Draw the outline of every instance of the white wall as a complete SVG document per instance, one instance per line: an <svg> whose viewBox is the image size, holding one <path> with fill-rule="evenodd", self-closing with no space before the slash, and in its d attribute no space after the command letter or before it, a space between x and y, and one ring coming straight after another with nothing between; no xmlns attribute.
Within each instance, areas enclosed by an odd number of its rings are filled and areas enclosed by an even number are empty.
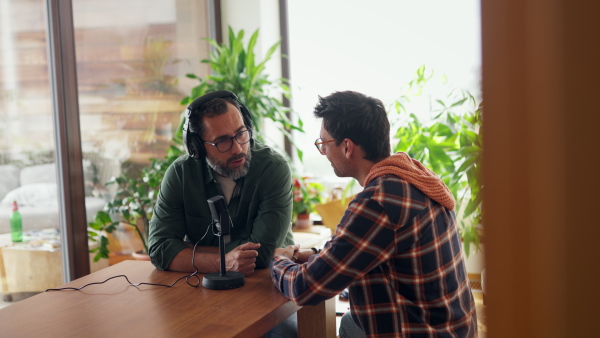
<svg viewBox="0 0 600 338"><path fill-rule="evenodd" d="M259 35L255 50L257 57L256 63L260 63L271 46L280 41L279 8L277 0L224 0L221 2L222 20L222 29L224 42L228 41L228 27L230 26L236 33L242 28L245 32L245 39L246 43L255 30L260 28ZM284 139L273 123L266 122L263 134L268 144L283 149ZM279 48L266 65L266 72L271 80L281 79L281 52ZM272 95L279 95L279 93L275 93Z"/></svg>
<svg viewBox="0 0 600 338"><path fill-rule="evenodd" d="M295 134L295 140L304 152L303 171L307 175L342 184L347 180L336 178L327 159L318 153L313 144L318 135L321 122L312 116L313 109L318 100L318 96L326 96L335 91L354 90L380 99L388 107L403 93L402 89L413 77L420 65L426 65L426 69L435 71L436 79L445 73L450 84L462 89L469 89L477 98L479 93L480 69L481 61L479 0L424 0L420 1L404 0L381 0L368 2L363 0L291 0L289 4L289 23L293 108L303 115L306 134ZM412 101L411 106L415 112L429 113L429 100ZM443 88L440 92L432 93L434 98L443 98L449 91ZM432 89L433 81L426 87Z"/></svg>

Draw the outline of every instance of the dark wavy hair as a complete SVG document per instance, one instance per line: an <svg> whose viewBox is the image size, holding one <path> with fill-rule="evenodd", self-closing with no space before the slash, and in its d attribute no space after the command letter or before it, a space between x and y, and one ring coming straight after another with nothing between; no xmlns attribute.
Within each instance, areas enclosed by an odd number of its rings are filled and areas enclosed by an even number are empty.
<svg viewBox="0 0 600 338"><path fill-rule="evenodd" d="M319 101L314 109L314 117L323 118L324 128L336 141L337 146L346 138L351 139L355 144L360 145L365 153L365 159L375 162L381 161L389 156L391 152L390 139L390 124L383 104L381 100L353 91L341 91L333 93L326 97L319 97Z"/></svg>
<svg viewBox="0 0 600 338"><path fill-rule="evenodd" d="M241 108L239 102L232 97L226 97L216 98L210 100L203 104L193 111L191 113L189 119L190 130L195 133L199 135L203 138L203 134L205 130L203 122L203 117L212 117L216 116L221 115L227 112L227 103L231 103L241 114Z"/></svg>

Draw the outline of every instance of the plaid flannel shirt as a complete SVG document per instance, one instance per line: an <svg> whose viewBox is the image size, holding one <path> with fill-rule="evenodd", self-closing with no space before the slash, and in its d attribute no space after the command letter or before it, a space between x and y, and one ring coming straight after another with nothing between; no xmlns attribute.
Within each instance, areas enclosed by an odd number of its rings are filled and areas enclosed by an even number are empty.
<svg viewBox="0 0 600 338"><path fill-rule="evenodd" d="M271 276L276 287L287 297L299 305L314 305L335 296L348 286L352 317L370 337L471 337L477 335L475 305L466 272L454 212L445 208L399 177L391 175L385 175L374 180L351 202L331 240L327 242L320 254L311 256L306 264L296 264L282 255L274 257L271 262Z"/></svg>

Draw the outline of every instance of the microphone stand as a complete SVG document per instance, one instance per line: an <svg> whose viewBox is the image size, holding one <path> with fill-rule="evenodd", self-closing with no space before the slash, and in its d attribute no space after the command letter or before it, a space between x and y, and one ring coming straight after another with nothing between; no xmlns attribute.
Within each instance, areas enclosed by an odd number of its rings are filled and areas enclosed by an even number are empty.
<svg viewBox="0 0 600 338"><path fill-rule="evenodd" d="M208 289L219 290L232 289L240 287L245 284L245 279L242 273L234 271L226 271L225 260L225 248L223 228L229 234L230 222L229 215L226 208L223 208L222 196L216 196L208 200L214 220L213 225L214 226L213 230L219 238L220 270L220 272L211 273L204 276L202 282L203 287Z"/></svg>
<svg viewBox="0 0 600 338"><path fill-rule="evenodd" d="M221 232L218 232L219 242L220 262L220 275L222 276L226 275L227 271L226 272L224 245L225 245L224 241L224 237Z"/></svg>

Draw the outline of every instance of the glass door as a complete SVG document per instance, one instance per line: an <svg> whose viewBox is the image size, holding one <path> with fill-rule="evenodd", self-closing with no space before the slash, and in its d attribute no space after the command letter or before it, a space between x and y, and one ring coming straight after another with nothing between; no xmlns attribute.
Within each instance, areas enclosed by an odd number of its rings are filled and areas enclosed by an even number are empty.
<svg viewBox="0 0 600 338"><path fill-rule="evenodd" d="M62 193L72 184L83 184L86 224L67 224L77 237L87 236L88 225L116 194L117 186L105 184L121 174L136 180L153 158L163 158L172 142L185 107L178 104L198 82L185 76L190 72L200 77L211 71L200 61L208 56L208 44L204 38L210 37L211 0L125 0L117 1L81 0L72 2L75 60L66 60L67 65L76 69L79 126L67 125L67 133L80 133L81 147L82 182L64 181L64 188L59 185L65 154L55 149L57 135L50 71L48 32L47 0L0 0L0 287L5 305L64 283L62 254L80 252L61 248L61 209L65 201ZM122 226L109 237L110 258L94 261L95 254L89 254L90 268L92 272L125 259L132 259L132 253L142 247L140 240L130 226ZM23 242L13 242L11 235L11 217L15 200L21 217ZM111 214L112 218L119 220L120 214ZM95 242L89 241L89 247L94 248Z"/></svg>
<svg viewBox="0 0 600 338"><path fill-rule="evenodd" d="M180 124L185 107L179 103L199 82L185 76L189 73L201 76L209 72L208 67L199 61L208 57L209 17L209 0L123 0L119 1L88 0L73 2L78 91L84 169L93 174L85 178L87 218L92 220L109 203L119 206L112 209L109 215L113 221L120 222L116 230L108 234L108 265L132 258L135 252L144 251L147 221L151 216L151 207L147 208L148 216L126 221L122 210L135 208L134 188L129 184L107 184L114 177L141 182L140 176L151 164L151 159L164 159ZM114 195L119 191L124 191L127 197ZM142 197L152 197L146 192L141 192Z"/></svg>
<svg viewBox="0 0 600 338"><path fill-rule="evenodd" d="M14 301L63 283L62 254L59 231L60 227L56 156L51 91L48 67L47 17L44 0L0 0L0 287L5 301Z"/></svg>

